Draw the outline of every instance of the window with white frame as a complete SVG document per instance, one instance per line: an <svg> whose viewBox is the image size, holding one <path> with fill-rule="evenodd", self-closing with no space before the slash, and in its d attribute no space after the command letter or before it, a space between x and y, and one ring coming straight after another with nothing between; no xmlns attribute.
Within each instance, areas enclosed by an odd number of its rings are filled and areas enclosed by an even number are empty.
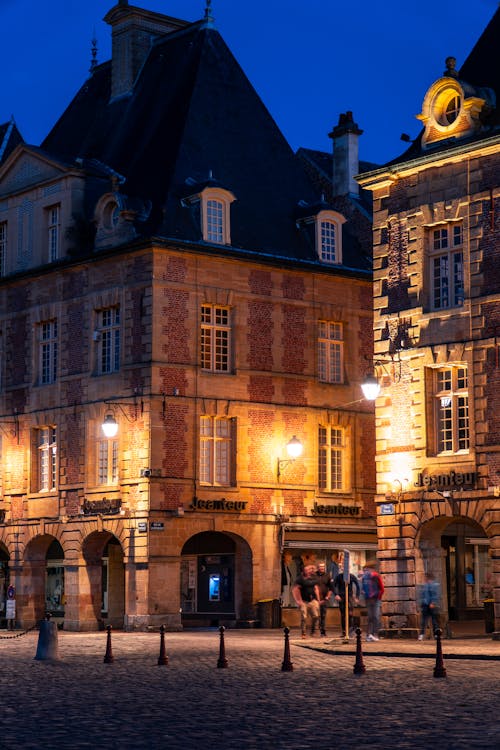
<svg viewBox="0 0 500 750"><path fill-rule="evenodd" d="M39 371L39 382L42 384L50 384L55 382L57 378L58 356L58 329L57 320L53 320L43 322L38 325L38 337L39 361L38 365Z"/></svg>
<svg viewBox="0 0 500 750"><path fill-rule="evenodd" d="M201 310L201 366L203 370L221 373L230 371L231 341L230 308L216 305L203 304Z"/></svg>
<svg viewBox="0 0 500 750"><path fill-rule="evenodd" d="M116 485L118 482L118 438L109 438L99 435L96 442L96 485Z"/></svg>
<svg viewBox="0 0 500 750"><path fill-rule="evenodd" d="M468 452L470 446L468 392L468 372L466 366L460 365L440 368L433 371L434 379L433 384L434 408L436 431L436 447L437 453L449 453Z"/></svg>
<svg viewBox="0 0 500 750"><path fill-rule="evenodd" d="M319 257L322 262L332 264L338 264L342 263L342 225L345 221L344 217L336 212L332 211L320 211L316 218L316 238L317 252Z"/></svg>
<svg viewBox="0 0 500 750"><path fill-rule="evenodd" d="M6 221L2 221L4 222L0 222L0 277L3 277L5 275L5 271L7 254L7 229L8 225Z"/></svg>
<svg viewBox="0 0 500 750"><path fill-rule="evenodd" d="M318 326L318 377L320 381L328 383L343 383L343 357L344 353L343 332L343 327L342 323L330 321L319 321Z"/></svg>
<svg viewBox="0 0 500 750"><path fill-rule="evenodd" d="M54 262L59 258L60 252L60 205L53 205L46 209L47 219L48 245L48 262Z"/></svg>
<svg viewBox="0 0 500 750"><path fill-rule="evenodd" d="M230 218L230 207L235 198L231 192L220 188L205 188L200 195L201 200L202 222L202 234L205 241L217 244L231 244Z"/></svg>
<svg viewBox="0 0 500 750"><path fill-rule="evenodd" d="M320 425L318 429L318 486L320 490L327 492L346 491L348 483L347 448L347 436L345 427L331 425Z"/></svg>
<svg viewBox="0 0 500 750"><path fill-rule="evenodd" d="M234 454L234 419L223 417L201 416L200 421L200 455L199 476L201 484L213 486L230 486L234 484L233 458Z"/></svg>
<svg viewBox="0 0 500 750"><path fill-rule="evenodd" d="M463 229L461 223L453 223L431 228L429 241L430 245L431 305L434 310L440 310L463 305L464 299L464 274L463 251Z"/></svg>
<svg viewBox="0 0 500 750"><path fill-rule="evenodd" d="M99 374L108 374L113 372L117 372L120 368L120 308L117 306L104 309L97 312L97 345L97 352L98 370Z"/></svg>
<svg viewBox="0 0 500 750"><path fill-rule="evenodd" d="M56 489L57 475L57 431L55 426L38 427L35 431L35 449L36 458L34 491L39 492L49 492Z"/></svg>

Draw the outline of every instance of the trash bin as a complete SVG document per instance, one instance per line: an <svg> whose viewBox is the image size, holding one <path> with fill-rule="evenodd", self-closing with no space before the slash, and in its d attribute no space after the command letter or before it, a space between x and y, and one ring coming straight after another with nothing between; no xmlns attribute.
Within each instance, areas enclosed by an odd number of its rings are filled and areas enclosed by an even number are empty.
<svg viewBox="0 0 500 750"><path fill-rule="evenodd" d="M257 602L257 613L261 628L279 628L281 625L281 608L279 599L264 599Z"/></svg>
<svg viewBox="0 0 500 750"><path fill-rule="evenodd" d="M485 599L483 602L484 608L485 633L493 633L495 630L494 599Z"/></svg>

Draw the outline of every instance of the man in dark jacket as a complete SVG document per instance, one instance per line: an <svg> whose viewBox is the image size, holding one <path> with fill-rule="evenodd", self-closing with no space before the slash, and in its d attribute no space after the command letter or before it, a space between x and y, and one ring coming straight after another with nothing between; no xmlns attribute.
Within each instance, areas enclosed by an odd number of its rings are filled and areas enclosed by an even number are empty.
<svg viewBox="0 0 500 750"><path fill-rule="evenodd" d="M346 588L343 573L339 573L334 582L335 599L338 603L340 612L342 635L347 639L349 635L346 628ZM360 586L357 578L351 573L349 577L348 593L348 618L351 628L354 614L354 606L358 604L360 593Z"/></svg>
<svg viewBox="0 0 500 750"><path fill-rule="evenodd" d="M320 634L324 637L326 634L326 616L328 604L333 590L333 580L331 574L326 569L326 564L323 562L319 562L316 572L318 586L320 598L319 602L320 606Z"/></svg>
<svg viewBox="0 0 500 750"><path fill-rule="evenodd" d="M315 634L316 628L319 622L319 599L320 595L315 574L315 566L310 564L305 566L302 574L298 576L292 590L293 595L301 613L301 626L302 638L306 638L306 628L308 615L312 619L311 631L311 635Z"/></svg>

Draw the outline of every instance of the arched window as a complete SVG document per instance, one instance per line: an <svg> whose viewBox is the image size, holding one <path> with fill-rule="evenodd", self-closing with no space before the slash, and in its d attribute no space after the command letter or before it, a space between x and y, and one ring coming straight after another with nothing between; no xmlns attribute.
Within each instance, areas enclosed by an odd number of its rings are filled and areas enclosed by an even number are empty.
<svg viewBox="0 0 500 750"><path fill-rule="evenodd" d="M317 252L320 259L323 263L338 264L342 263L342 225L345 221L344 217L333 211L321 211L316 218L316 240Z"/></svg>

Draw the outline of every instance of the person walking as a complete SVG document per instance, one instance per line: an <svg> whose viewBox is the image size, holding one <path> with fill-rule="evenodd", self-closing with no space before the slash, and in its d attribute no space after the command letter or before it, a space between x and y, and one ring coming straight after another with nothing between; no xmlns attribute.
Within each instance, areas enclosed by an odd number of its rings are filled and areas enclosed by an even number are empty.
<svg viewBox="0 0 500 750"><path fill-rule="evenodd" d="M439 624L438 617L439 611L440 589L439 584L431 573L425 575L425 582L422 586L420 592L421 626L420 633L417 639L423 640L425 635L426 627L429 620L431 621L434 637Z"/></svg>
<svg viewBox="0 0 500 750"><path fill-rule="evenodd" d="M326 619L327 609L333 590L333 580L331 574L326 569L326 564L319 561L316 572L319 595L320 621L319 619L320 633L322 636L326 636Z"/></svg>
<svg viewBox="0 0 500 750"><path fill-rule="evenodd" d="M334 582L335 599L338 603L340 614L342 635L346 638L350 637L346 625L346 587L342 571L337 576ZM348 615L349 629L352 629L352 625L354 613L354 606L358 605L360 594L360 586L357 577L351 573L349 577L348 594L348 604L347 609Z"/></svg>
<svg viewBox="0 0 500 750"><path fill-rule="evenodd" d="M319 621L319 616L320 612L319 607L320 594L315 573L315 566L309 564L304 567L302 574L298 576L294 584L292 591L295 600L301 612L301 627L302 639L306 638L307 618L311 617L311 636L315 634Z"/></svg>
<svg viewBox="0 0 500 750"><path fill-rule="evenodd" d="M373 563L368 563L364 566L361 585L367 609L368 620L366 641L379 641L378 633L380 628L380 613L381 601L384 591L384 584L380 574L376 571Z"/></svg>

